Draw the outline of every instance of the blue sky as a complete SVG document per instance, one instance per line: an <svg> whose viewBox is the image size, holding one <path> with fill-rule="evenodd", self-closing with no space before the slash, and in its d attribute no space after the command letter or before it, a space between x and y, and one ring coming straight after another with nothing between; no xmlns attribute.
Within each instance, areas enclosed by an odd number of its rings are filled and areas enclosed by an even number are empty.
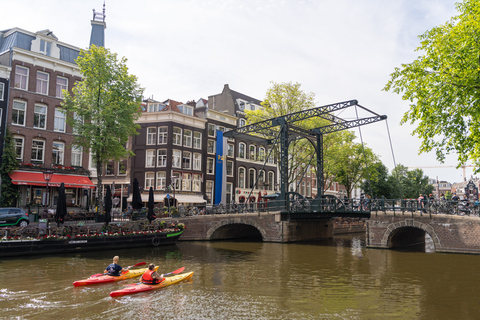
<svg viewBox="0 0 480 320"><path fill-rule="evenodd" d="M400 119L409 106L397 94L381 91L395 67L411 61L420 54L414 51L419 42L417 36L437 25L442 24L456 14L455 1L437 0L366 0L362 1L346 0L313 1L279 0L206 0L202 1L184 0L136 0L106 0L106 46L119 55L127 58L130 72L138 77L146 96L159 100L172 99L185 102L221 92L223 85L228 83L232 89L262 100L271 82L300 82L304 91L314 93L319 106L357 98L360 104L379 114L387 115L396 163L412 167L442 166L431 153L418 155L419 139L411 136L412 125L399 126ZM2 3L2 12L10 12L0 21L0 30L17 27L31 31L50 29L61 41L83 48L88 46L91 28L92 9L102 10L103 0L68 1L52 0L18 0ZM394 165L385 123L381 122L362 127L363 141L378 154L385 165L391 169ZM444 167L435 169L425 168L423 172L431 177L456 182L462 181L462 170ZM456 156L448 157L444 166L456 166ZM471 176L471 169L467 169L467 176Z"/></svg>

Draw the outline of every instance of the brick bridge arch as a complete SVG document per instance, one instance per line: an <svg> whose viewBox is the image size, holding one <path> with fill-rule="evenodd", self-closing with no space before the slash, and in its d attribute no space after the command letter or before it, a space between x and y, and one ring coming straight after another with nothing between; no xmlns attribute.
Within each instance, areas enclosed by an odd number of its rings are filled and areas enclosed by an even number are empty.
<svg viewBox="0 0 480 320"><path fill-rule="evenodd" d="M384 233L382 238L381 243L384 247L388 248L392 247L392 238L400 231L407 228L412 229L422 230L430 236L433 241L435 248L441 248L441 242L433 227L428 224L410 219L406 219L406 220L393 223L389 224L386 229Z"/></svg>
<svg viewBox="0 0 480 320"><path fill-rule="evenodd" d="M228 219L223 219L212 224L206 233L206 239L210 240L216 231L222 228L227 227L231 225L243 225L252 227L256 229L260 234L264 241L267 237L267 233L261 225L256 220L247 218L242 219L234 218L226 218Z"/></svg>

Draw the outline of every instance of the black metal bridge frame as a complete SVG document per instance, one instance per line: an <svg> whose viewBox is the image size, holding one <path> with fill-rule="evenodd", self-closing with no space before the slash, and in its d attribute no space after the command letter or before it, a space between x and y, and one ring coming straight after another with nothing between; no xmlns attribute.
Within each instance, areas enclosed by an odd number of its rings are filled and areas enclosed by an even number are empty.
<svg viewBox="0 0 480 320"><path fill-rule="evenodd" d="M291 140L296 139L306 138L310 140L314 146L317 157L317 186L320 186L316 199L321 199L323 192L324 179L323 158L323 135L339 131L353 128L384 120L388 117L385 115L380 115L358 104L358 100L348 100L350 101L341 102L296 112L248 125L243 127L224 132L224 137L242 137L254 141L267 141L267 143L272 144L273 138L278 135L280 142L280 193L279 200L285 200L286 192L288 188L288 147ZM334 112L352 107L359 107L371 114L373 116L349 121L333 115ZM329 121L332 124L312 129L304 129L294 125L295 122L301 121L313 117L319 117ZM263 139L250 134L261 134L265 136L271 137L271 139ZM272 129L278 127L279 129Z"/></svg>

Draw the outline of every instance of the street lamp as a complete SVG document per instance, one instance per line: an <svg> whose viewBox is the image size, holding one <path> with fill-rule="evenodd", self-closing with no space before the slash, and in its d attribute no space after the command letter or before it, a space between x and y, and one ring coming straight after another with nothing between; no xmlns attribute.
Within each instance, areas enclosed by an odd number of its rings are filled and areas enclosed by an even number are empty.
<svg viewBox="0 0 480 320"><path fill-rule="evenodd" d="M45 182L46 180L46 185L45 202L44 206L43 217L44 219L48 217L47 202L48 204L48 184L51 179L52 179L53 173L52 171L47 170L43 172L43 175Z"/></svg>

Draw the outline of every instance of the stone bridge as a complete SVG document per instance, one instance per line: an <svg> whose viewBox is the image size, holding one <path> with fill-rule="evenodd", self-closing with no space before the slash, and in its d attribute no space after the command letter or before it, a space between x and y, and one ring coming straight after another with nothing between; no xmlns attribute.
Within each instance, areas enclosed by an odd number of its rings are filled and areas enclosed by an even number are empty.
<svg viewBox="0 0 480 320"><path fill-rule="evenodd" d="M435 248L435 252L464 253L480 254L480 218L476 217L441 214L434 214L406 213L403 215L400 213L380 213L376 214L372 213L371 218L367 220L366 242L366 246L372 248L399 248L413 246L419 246L425 248L426 238L427 234L432 240Z"/></svg>
<svg viewBox="0 0 480 320"><path fill-rule="evenodd" d="M213 240L236 239L253 239L268 242L291 242L327 238L333 237L333 221L329 219L314 221L282 221L280 213L246 213L244 214L228 214L206 215L193 217L173 218L172 220L184 223L186 228L179 240ZM167 222L171 219L163 219Z"/></svg>

